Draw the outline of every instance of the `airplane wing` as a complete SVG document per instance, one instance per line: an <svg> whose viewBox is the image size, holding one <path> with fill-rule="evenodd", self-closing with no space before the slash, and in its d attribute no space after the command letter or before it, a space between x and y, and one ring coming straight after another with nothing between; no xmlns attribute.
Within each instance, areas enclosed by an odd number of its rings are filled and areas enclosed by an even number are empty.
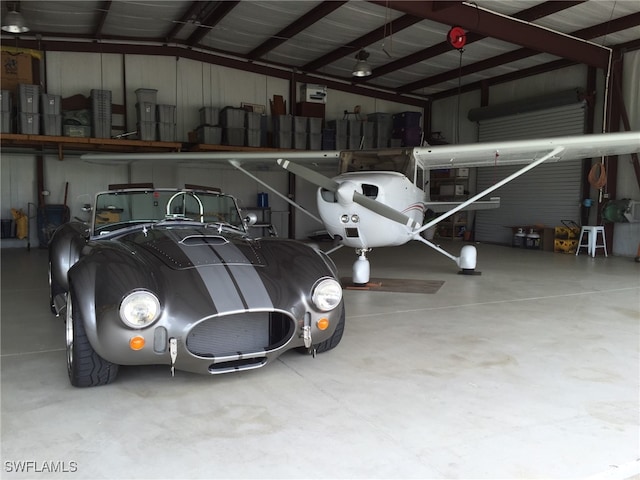
<svg viewBox="0 0 640 480"><path fill-rule="evenodd" d="M436 213L440 213L447 212L463 203L462 201L458 202L452 201L429 201L427 202L423 202L425 209L429 209ZM472 204L466 206L462 210L466 211L473 210L481 210L494 209L500 207L500 197L491 197L490 200L482 201L477 201Z"/></svg>
<svg viewBox="0 0 640 480"><path fill-rule="evenodd" d="M548 162L634 153L640 152L640 132L628 132L569 136L541 139L454 145L447 145L413 148L412 154L416 160L421 162L425 168L443 169L448 168L527 164L540 158L559 147L561 151L547 160Z"/></svg>
<svg viewBox="0 0 640 480"><path fill-rule="evenodd" d="M419 147L399 151L391 149L382 149L377 152L375 162L381 162L381 156L389 162L396 157L404 157L404 152L409 150L412 156L427 168L475 167L497 165L524 164L531 162L545 155L557 147L562 147L562 151L546 161L599 157L605 155L617 155L640 152L640 132L612 133L584 135L513 141ZM245 165L265 163L274 161L280 158L300 162L310 167L337 166L340 162L342 157L351 151L317 151L272 150L252 152L245 151L144 153L88 153L81 156L83 160L92 163L131 163L139 161L167 161L187 164L226 163L233 159ZM363 154L367 152L352 151Z"/></svg>
<svg viewBox="0 0 640 480"><path fill-rule="evenodd" d="M87 153L82 155L81 159L90 163L132 163L144 161L167 161L182 164L205 165L209 163L227 164L232 160L244 165L271 163L275 164L276 159L284 158L313 166L337 166L341 151L314 151L274 150L269 151L258 151L254 152L240 151L231 151L209 152L205 151L193 152L166 152L144 153Z"/></svg>

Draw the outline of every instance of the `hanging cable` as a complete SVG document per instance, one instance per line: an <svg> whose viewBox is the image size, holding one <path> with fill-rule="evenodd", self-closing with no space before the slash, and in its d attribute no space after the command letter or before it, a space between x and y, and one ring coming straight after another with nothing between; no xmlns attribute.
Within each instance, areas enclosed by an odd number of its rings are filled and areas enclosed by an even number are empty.
<svg viewBox="0 0 640 480"><path fill-rule="evenodd" d="M591 186L597 189L602 189L606 185L607 181L606 172L604 164L605 163L599 162L593 165L590 170L588 176L588 180Z"/></svg>

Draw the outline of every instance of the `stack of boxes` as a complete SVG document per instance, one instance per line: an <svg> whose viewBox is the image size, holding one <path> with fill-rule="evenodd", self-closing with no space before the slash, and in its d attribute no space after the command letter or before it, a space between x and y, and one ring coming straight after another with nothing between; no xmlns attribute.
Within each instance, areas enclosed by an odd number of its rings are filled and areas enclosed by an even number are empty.
<svg viewBox="0 0 640 480"><path fill-rule="evenodd" d="M92 119L91 123L92 129L91 136L95 138L111 138L112 116L112 92L109 90L104 90L92 89L90 93L91 109L91 113Z"/></svg>
<svg viewBox="0 0 640 480"><path fill-rule="evenodd" d="M307 148L310 150L318 150L322 149L322 118L318 117L308 117L308 143Z"/></svg>
<svg viewBox="0 0 640 480"><path fill-rule="evenodd" d="M422 130L420 126L421 112L403 112L398 114L393 114L393 127L392 138L396 140L400 140L400 146L405 147L420 146L422 141Z"/></svg>
<svg viewBox="0 0 640 480"><path fill-rule="evenodd" d="M321 150L336 150L336 132L332 129L328 128L322 130L322 141Z"/></svg>
<svg viewBox="0 0 640 480"><path fill-rule="evenodd" d="M348 121L343 119L344 120L328 120L327 125L328 129L335 132L335 149L339 150L343 150L348 148Z"/></svg>
<svg viewBox="0 0 640 480"><path fill-rule="evenodd" d="M19 84L18 91L18 104L19 108L18 115L18 133L25 134L34 134L38 135L40 132L39 96L41 88L37 85Z"/></svg>
<svg viewBox="0 0 640 480"><path fill-rule="evenodd" d="M41 97L42 125L42 131L43 135L58 136L62 135L61 95L54 95L43 93Z"/></svg>
<svg viewBox="0 0 640 480"><path fill-rule="evenodd" d="M352 119L347 121L348 123L347 130L348 128L348 148L352 150L357 150L363 148L363 122L359 119Z"/></svg>
<svg viewBox="0 0 640 480"><path fill-rule="evenodd" d="M244 146L246 137L245 116L246 112L244 109L231 107L224 107L220 112L220 123L222 127L222 142L224 145L237 146Z"/></svg>
<svg viewBox="0 0 640 480"><path fill-rule="evenodd" d="M393 123L392 114L378 112L367 115L368 120L367 124L371 125L372 146L372 148L388 148L392 132Z"/></svg>
<svg viewBox="0 0 640 480"><path fill-rule="evenodd" d="M155 141L157 136L157 121L156 117L157 89L150 89L140 88L135 91L137 99L136 107L138 139L146 141Z"/></svg>
<svg viewBox="0 0 640 480"><path fill-rule="evenodd" d="M246 140L245 145L251 147L260 147L262 140L262 114L255 112L250 112L246 111L245 114Z"/></svg>
<svg viewBox="0 0 640 480"><path fill-rule="evenodd" d="M308 133L308 117L304 116L294 116L293 119L293 139L292 148L296 149L303 150L307 148Z"/></svg>
<svg viewBox="0 0 640 480"><path fill-rule="evenodd" d="M196 129L197 142L203 144L212 144L217 145L221 144L222 134L222 130L219 124L219 119L220 113L218 107L203 107L199 109L200 119L200 124Z"/></svg>
<svg viewBox="0 0 640 480"><path fill-rule="evenodd" d="M177 120L176 115L176 105L156 105L157 121L157 137L159 141L168 142L176 142L176 124Z"/></svg>
<svg viewBox="0 0 640 480"><path fill-rule="evenodd" d="M293 117L289 115L273 115L273 146L277 148L284 148L288 149L292 148L292 133Z"/></svg>
<svg viewBox="0 0 640 480"><path fill-rule="evenodd" d="M12 133L11 122L11 113L12 105L11 92L8 90L0 90L0 133Z"/></svg>
<svg viewBox="0 0 640 480"><path fill-rule="evenodd" d="M555 226L554 230L554 252L559 252L564 253L575 254L578 246L578 236L580 232L580 227L576 224L572 225Z"/></svg>

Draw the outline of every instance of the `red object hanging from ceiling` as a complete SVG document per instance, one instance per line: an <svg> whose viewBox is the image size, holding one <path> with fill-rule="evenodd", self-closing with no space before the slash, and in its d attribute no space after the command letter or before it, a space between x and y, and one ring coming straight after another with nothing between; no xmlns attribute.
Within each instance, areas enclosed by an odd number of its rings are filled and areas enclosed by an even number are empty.
<svg viewBox="0 0 640 480"><path fill-rule="evenodd" d="M466 33L462 27L454 26L449 31L447 37L449 43L455 48L459 50L465 46L466 42Z"/></svg>

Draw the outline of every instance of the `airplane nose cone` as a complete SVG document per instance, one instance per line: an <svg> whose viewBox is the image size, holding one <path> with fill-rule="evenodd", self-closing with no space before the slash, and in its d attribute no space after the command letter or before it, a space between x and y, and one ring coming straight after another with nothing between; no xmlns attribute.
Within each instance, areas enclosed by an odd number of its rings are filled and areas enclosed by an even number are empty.
<svg viewBox="0 0 640 480"><path fill-rule="evenodd" d="M357 188L357 186L354 182L346 181L341 183L336 192L336 196L339 204L343 206L349 205L353 203L353 195Z"/></svg>

